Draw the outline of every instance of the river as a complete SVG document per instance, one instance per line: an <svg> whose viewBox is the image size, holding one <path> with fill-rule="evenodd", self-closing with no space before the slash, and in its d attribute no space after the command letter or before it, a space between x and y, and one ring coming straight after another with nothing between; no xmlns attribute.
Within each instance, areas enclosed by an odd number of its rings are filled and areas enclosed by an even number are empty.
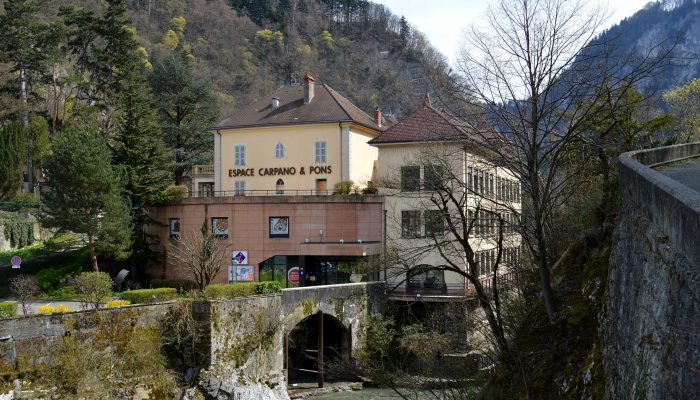
<svg viewBox="0 0 700 400"><path fill-rule="evenodd" d="M309 400L386 400L401 399L392 389L376 388L365 388L358 391L348 391L331 393L318 396L308 397Z"/></svg>

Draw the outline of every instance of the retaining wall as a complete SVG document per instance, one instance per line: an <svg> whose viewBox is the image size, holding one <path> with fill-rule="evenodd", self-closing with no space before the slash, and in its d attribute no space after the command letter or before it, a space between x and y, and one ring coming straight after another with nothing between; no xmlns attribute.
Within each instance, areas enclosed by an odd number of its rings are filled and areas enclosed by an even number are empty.
<svg viewBox="0 0 700 400"><path fill-rule="evenodd" d="M609 398L667 398L692 399L700 392L700 252L700 194L650 168L654 165L700 155L700 143L625 153L620 158L620 187L622 202L620 221L616 231L616 245L611 255L606 298L606 313L602 328L604 365L607 377L607 394Z"/></svg>

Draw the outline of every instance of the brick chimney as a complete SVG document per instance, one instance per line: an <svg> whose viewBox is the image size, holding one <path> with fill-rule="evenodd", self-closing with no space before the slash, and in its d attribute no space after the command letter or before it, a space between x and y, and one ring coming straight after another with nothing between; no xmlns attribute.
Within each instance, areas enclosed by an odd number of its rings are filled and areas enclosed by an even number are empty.
<svg viewBox="0 0 700 400"><path fill-rule="evenodd" d="M378 105L376 108L375 106L374 119L375 123L380 127L382 126L382 113Z"/></svg>
<svg viewBox="0 0 700 400"><path fill-rule="evenodd" d="M304 104L310 104L314 96L314 84L315 80L310 74L306 74L303 79L304 81Z"/></svg>

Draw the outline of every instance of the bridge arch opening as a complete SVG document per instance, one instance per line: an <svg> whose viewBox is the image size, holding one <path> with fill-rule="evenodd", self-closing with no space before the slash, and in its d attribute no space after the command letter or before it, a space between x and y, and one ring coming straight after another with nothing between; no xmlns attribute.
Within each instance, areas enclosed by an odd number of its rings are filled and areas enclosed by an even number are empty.
<svg viewBox="0 0 700 400"><path fill-rule="evenodd" d="M344 361L349 361L352 347L351 336L351 327L345 327L342 322L333 316L320 311L307 317L294 327L285 337L285 361L290 387L297 386L303 387L317 385L322 388L325 381L335 380L342 377Z"/></svg>

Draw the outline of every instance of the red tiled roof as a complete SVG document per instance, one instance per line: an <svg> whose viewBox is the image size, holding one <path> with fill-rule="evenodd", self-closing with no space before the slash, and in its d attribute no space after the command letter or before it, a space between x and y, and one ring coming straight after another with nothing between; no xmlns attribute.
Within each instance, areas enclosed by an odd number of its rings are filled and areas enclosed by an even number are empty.
<svg viewBox="0 0 700 400"><path fill-rule="evenodd" d="M370 144L381 144L411 142L439 141L456 140L470 140L481 141L483 132L480 133L473 125L446 112L438 110L431 105L427 98L420 107L412 113L385 131L377 137L369 141Z"/></svg>
<svg viewBox="0 0 700 400"><path fill-rule="evenodd" d="M327 85L323 84L315 84L314 96L309 104L304 104L304 86L289 86L281 87L272 94L255 102L248 107L210 128L211 130L233 128L274 125L303 124L325 122L353 122L380 132L386 129L377 125L371 117ZM280 102L278 107L273 108L270 101L274 98L278 98Z"/></svg>

